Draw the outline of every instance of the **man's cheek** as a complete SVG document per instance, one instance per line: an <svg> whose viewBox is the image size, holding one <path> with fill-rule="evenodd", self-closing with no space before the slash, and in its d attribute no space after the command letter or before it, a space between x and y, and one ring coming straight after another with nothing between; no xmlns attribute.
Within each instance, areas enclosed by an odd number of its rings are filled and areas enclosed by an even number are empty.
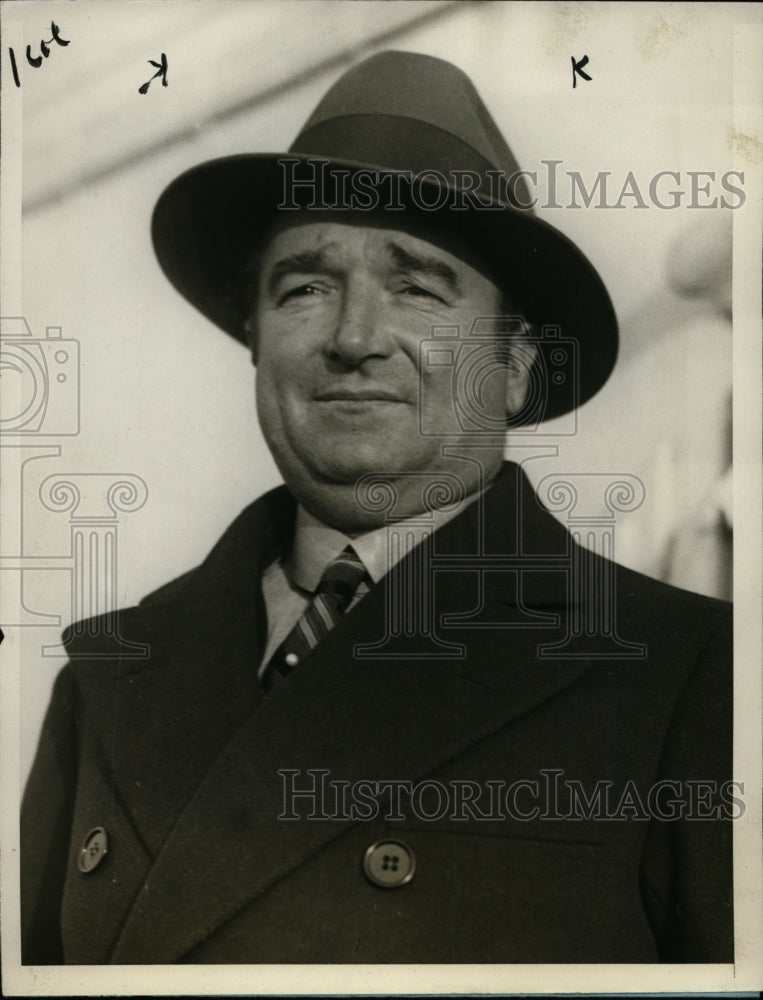
<svg viewBox="0 0 763 1000"><path fill-rule="evenodd" d="M444 363L421 370L419 378L418 405L418 431L424 437L458 433L460 429L457 412L454 381L454 369L452 365Z"/></svg>

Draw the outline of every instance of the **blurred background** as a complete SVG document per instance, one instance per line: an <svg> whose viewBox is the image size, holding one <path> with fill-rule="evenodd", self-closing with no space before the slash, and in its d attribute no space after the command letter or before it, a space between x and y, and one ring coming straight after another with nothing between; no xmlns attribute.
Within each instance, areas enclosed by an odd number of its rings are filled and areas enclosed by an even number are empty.
<svg viewBox="0 0 763 1000"><path fill-rule="evenodd" d="M6 44L14 44L21 84L10 96L23 104L23 279L3 304L3 316L25 317L33 339L42 340L50 326L78 344L79 425L61 433L72 399L61 396L45 425L24 439L21 518L4 531L3 553L48 560L48 570L18 572L19 597L24 606L24 761L29 761L52 678L64 660L40 653L72 618L69 520L41 503L40 490L52 474L131 475L146 483L148 499L120 517L115 603L127 605L199 562L243 506L280 480L255 421L252 368L245 352L190 307L164 279L152 254L148 227L156 198L175 175L203 160L235 152L285 150L324 91L349 65L375 51L394 47L449 59L470 75L524 169L542 171L542 160L559 160L559 208L543 208L546 191L541 180L538 214L576 241L605 279L621 324L622 348L615 376L580 412L572 435L567 424L546 424L527 470L536 483L551 473L630 474L646 487L643 504L617 517L615 558L634 568L693 590L729 598L731 543L731 209L691 208L689 170L715 173L701 204L725 194L719 178L734 167L732 25L760 15L745 4L366 2L154 2L74 2L4 4L2 15ZM610 171L610 201L616 201L630 171L648 204L628 196L619 208L569 207L567 171L577 171L589 188L601 171ZM660 185L685 191L681 206L663 210L648 199L651 177L665 169L680 174L680 182ZM69 46L53 43L40 68L32 68L22 54L51 39L52 20ZM591 80L572 87L571 59L585 56ZM137 93L166 53L168 87L155 78L145 95ZM591 514L604 512L603 498L593 498ZM2 67L4 89L14 86Z"/></svg>

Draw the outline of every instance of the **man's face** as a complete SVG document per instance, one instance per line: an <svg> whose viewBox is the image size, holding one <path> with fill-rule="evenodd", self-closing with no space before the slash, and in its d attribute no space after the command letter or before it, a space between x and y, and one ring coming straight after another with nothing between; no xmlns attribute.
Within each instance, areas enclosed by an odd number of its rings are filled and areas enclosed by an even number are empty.
<svg viewBox="0 0 763 1000"><path fill-rule="evenodd" d="M260 425L284 479L298 498L310 508L311 491L334 485L353 485L367 473L434 472L454 467L454 459L443 456L443 442L474 441L463 435L454 407L452 366L421 366L419 344L432 336L433 326L457 327L465 337L476 317L499 316L501 295L497 286L467 261L425 238L424 231L369 224L369 218L321 218L285 226L275 233L262 257L257 307L249 322L257 366L257 403ZM481 411L499 419L522 402L524 378L505 363L493 365L493 374L482 383ZM503 458L499 441L493 448L477 452L489 475ZM421 421L444 437L421 434Z"/></svg>

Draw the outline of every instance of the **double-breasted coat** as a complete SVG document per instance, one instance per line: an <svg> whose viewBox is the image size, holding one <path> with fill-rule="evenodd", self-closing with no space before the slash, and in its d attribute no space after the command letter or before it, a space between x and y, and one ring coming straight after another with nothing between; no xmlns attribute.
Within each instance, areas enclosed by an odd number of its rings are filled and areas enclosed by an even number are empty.
<svg viewBox="0 0 763 1000"><path fill-rule="evenodd" d="M121 636L150 647L147 659L88 659L87 629L71 630L69 662L57 679L21 812L23 959L24 963L575 962L732 961L731 822L725 783L731 779L731 638L728 606L667 586L578 550L567 530L542 507L518 467L508 463L492 489L415 550L363 599L288 678L265 694L256 677L265 635L265 611L259 583L263 567L290 543L296 504L283 486L242 512L200 567L119 616ZM426 553L434 613L431 628L390 630L390 602ZM370 847L388 837L416 860L412 879L391 888L373 883L363 866ZM603 579L613 600L605 624L590 628L592 600L571 565ZM87 871L79 870L83 842L94 828L102 828L108 848ZM394 780L428 792L393 804L388 794ZM374 792L378 808L351 809L359 785ZM288 796L322 781L329 801ZM606 810L594 801L603 788L610 796ZM375 655L360 656L357 646L376 644ZM450 800L439 810L434 782Z"/></svg>

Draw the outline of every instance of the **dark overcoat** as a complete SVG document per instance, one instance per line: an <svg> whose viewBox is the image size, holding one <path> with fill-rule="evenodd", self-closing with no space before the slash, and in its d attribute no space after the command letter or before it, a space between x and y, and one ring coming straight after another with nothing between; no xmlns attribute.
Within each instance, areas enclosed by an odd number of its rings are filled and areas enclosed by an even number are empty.
<svg viewBox="0 0 763 1000"><path fill-rule="evenodd" d="M518 467L507 463L495 487L411 554L367 595L286 680L264 695L255 674L264 639L264 608L259 582L264 565L290 543L295 503L282 486L242 512L200 567L119 616L121 637L151 647L148 659L89 659L87 630L71 630L71 660L57 680L21 812L23 963L724 962L733 960L730 797L724 789L731 776L731 642L729 606L661 584L579 550L567 530L542 507ZM375 885L363 871L367 848L386 837L401 841L417 863L410 882L391 888ZM435 611L406 634L390 603L412 590ZM102 826L109 848L90 871L79 870L83 838ZM325 798L288 799L290 789L309 791L323 771ZM398 801L389 796L394 780L411 783ZM365 807L352 810L363 787Z"/></svg>

